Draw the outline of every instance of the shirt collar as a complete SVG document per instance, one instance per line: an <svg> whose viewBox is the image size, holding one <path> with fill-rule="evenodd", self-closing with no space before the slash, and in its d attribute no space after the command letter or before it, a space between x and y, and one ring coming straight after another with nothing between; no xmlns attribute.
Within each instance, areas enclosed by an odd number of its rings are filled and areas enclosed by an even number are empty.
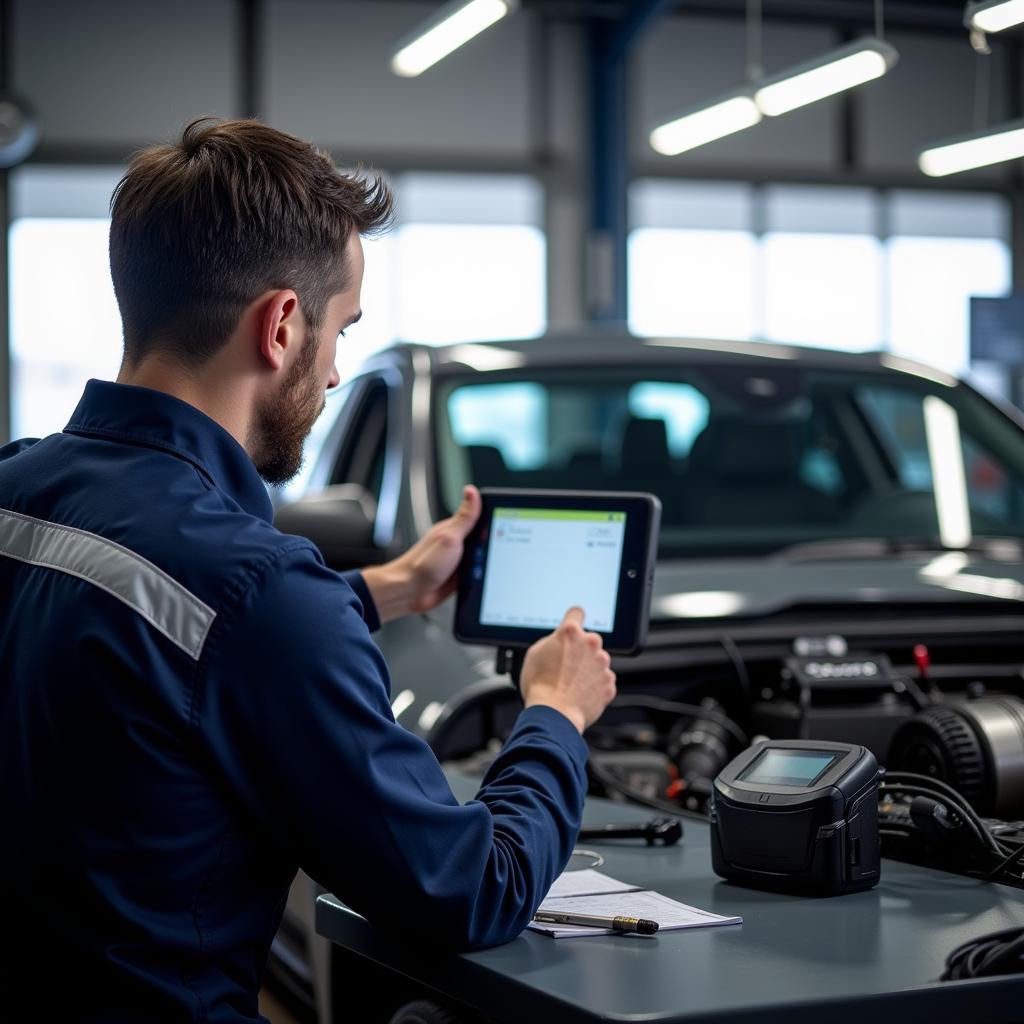
<svg viewBox="0 0 1024 1024"><path fill-rule="evenodd" d="M231 497L247 512L268 522L273 519L273 508L265 486L247 452L222 426L190 404L164 392L132 385L90 380L64 432L95 436L162 449L192 463L207 477L211 484Z"/></svg>

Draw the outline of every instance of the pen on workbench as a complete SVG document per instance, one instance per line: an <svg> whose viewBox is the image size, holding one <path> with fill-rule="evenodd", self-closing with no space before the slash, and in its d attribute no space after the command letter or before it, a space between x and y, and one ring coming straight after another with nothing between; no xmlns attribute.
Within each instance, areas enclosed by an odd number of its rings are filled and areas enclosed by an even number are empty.
<svg viewBox="0 0 1024 1024"><path fill-rule="evenodd" d="M660 925L656 921L626 916L608 916L563 912L539 911L534 914L534 921L541 923L564 924L606 928L621 932L633 932L649 935L658 931Z"/></svg>

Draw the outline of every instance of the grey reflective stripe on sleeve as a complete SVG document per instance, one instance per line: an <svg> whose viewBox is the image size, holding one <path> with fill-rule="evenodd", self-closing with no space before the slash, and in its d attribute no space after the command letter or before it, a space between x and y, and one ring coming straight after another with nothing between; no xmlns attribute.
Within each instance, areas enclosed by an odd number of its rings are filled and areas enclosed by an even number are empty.
<svg viewBox="0 0 1024 1024"><path fill-rule="evenodd" d="M199 659L207 635L216 613L165 572L136 553L99 535L0 509L0 554L22 562L66 573L91 583L123 602L194 659Z"/></svg>

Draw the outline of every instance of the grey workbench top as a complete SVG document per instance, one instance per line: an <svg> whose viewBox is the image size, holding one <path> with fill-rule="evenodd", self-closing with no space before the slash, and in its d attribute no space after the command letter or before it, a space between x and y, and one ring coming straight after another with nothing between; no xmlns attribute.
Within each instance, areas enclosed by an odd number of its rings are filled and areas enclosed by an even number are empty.
<svg viewBox="0 0 1024 1024"><path fill-rule="evenodd" d="M530 931L500 948L430 960L392 946L332 897L322 897L317 909L317 929L335 941L513 1022L546 1006L562 1020L728 1021L830 1021L925 1020L1024 1021L1024 977L937 984L946 955L959 943L983 933L1024 924L1024 891L885 859L880 883L874 890L825 899L759 892L723 882L711 870L708 825L687 819L683 843L673 847L647 847L638 841L587 843L606 857L602 872L718 914L743 916L743 925L665 932L654 937L606 936L555 940ZM587 821L644 820L652 811L590 799L585 816ZM472 799L475 782L454 776L452 785L460 799Z"/></svg>

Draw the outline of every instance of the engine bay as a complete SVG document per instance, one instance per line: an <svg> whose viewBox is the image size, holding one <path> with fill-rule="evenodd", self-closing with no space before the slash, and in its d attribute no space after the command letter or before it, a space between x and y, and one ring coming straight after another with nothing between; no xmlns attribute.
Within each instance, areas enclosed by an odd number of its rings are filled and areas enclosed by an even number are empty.
<svg viewBox="0 0 1024 1024"><path fill-rule="evenodd" d="M585 736L591 750L589 793L706 820L715 777L731 759L757 740L812 740L859 744L871 751L884 771L879 791L879 831L883 856L1024 887L1024 638L1019 623L973 608L955 616L926 619L905 608L876 608L842 630L822 627L779 631L777 623L725 633L703 628L698 637L668 628L653 629L647 650L637 659L617 659L618 697ZM513 724L520 703L514 687L497 678L468 687L447 706L428 738L440 758L470 772L481 772Z"/></svg>

